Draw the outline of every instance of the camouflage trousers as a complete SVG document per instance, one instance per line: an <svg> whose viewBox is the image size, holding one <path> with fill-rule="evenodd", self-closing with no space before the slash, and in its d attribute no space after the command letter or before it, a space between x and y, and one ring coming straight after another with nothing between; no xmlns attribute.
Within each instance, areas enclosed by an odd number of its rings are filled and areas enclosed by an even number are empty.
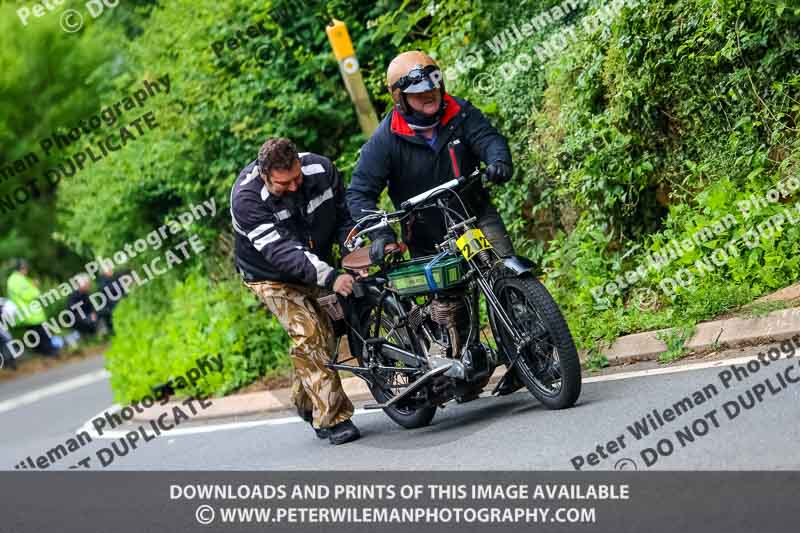
<svg viewBox="0 0 800 533"><path fill-rule="evenodd" d="M327 428L349 419L353 413L353 406L344 392L338 372L325 367L335 347L335 339L329 317L316 300L319 295L319 288L277 282L266 281L262 282L245 283L277 318L290 337L292 342L290 354L294 369L292 392L292 400L300 413L312 413L314 428Z"/></svg>

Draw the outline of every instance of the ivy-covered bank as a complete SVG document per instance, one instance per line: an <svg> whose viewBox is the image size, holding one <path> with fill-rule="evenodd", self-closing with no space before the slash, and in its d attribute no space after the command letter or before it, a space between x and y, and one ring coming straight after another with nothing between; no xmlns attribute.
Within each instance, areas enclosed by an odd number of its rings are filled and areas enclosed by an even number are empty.
<svg viewBox="0 0 800 533"><path fill-rule="evenodd" d="M800 107L798 13L774 2L710 2L688 0L640 2L635 8L622 8L609 26L575 29L579 36L533 75L516 74L492 96L514 139L521 184L500 193L505 216L525 219L514 227L518 243L541 260L547 272L547 282L566 313L581 348L597 348L598 341L641 330L672 326L689 326L798 280L798 228L788 216L797 194L798 158L797 118ZM501 60L526 49L510 51ZM709 237L698 242L697 233Z"/></svg>
<svg viewBox="0 0 800 533"><path fill-rule="evenodd" d="M544 265L546 283L564 310L580 348L589 349L591 366L606 364L597 351L601 343L631 332L674 326L690 332L693 325L798 280L798 218L793 208L799 183L797 123L800 99L799 10L774 1L741 2L616 0L605 2L528 2L511 9L502 22L465 40L462 48L430 40L451 74L450 89L473 100L497 119L511 140L517 170L516 183L495 194L520 250Z"/></svg>
<svg viewBox="0 0 800 533"><path fill-rule="evenodd" d="M388 61L398 52L418 47L434 55L445 69L448 90L477 104L509 138L515 160L516 180L493 193L520 251L541 263L546 283L565 312L579 346L595 353L600 341L650 328L692 325L798 279L798 230L790 216L797 194L790 180L798 175L797 117L800 106L798 11L779 0L732 1L728 0L525 0L513 3L486 0L270 1L255 4L243 0L139 1L124 2L74 35L60 31L57 19L43 18L28 29L13 23L11 4L1 5L0 29L10 44L0 51L0 63L10 75L3 83L0 147L13 161L36 149L39 140L102 111L142 85L168 75L171 89L151 96L144 105L158 124L143 138L59 181L58 186L0 221L2 258L25 253L56 285L92 257L111 253L143 236L192 203L212 198L223 207L238 170L252 160L265 137L285 134L303 148L332 157L348 180L363 140L323 29L332 16L347 22L377 113L383 116L390 102L382 81ZM198 221L189 228L206 242L207 252L136 291L116 308L117 335L107 356L117 401L128 401L187 369L203 354L224 354L223 372L206 376L191 393L225 394L274 369L288 366L286 336L242 287L231 267L231 237L226 208L214 218ZM28 170L33 178L70 154L55 151ZM106 138L103 126L87 134L87 143ZM12 179L0 183L0 194L20 185ZM44 49L58 50L63 64L51 61ZM131 268L153 258L145 254L132 260ZM682 353L676 336L672 353ZM48 84L48 95L35 89Z"/></svg>

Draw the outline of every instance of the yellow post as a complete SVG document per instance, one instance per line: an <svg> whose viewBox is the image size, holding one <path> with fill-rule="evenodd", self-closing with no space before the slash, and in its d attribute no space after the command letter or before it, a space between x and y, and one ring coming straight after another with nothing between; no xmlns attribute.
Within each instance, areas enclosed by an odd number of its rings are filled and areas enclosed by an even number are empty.
<svg viewBox="0 0 800 533"><path fill-rule="evenodd" d="M374 109L372 105L360 71L354 48L345 23L335 19L326 27L326 32L339 65L341 74L350 97L354 104L361 128L365 135L370 136L378 126L378 120Z"/></svg>

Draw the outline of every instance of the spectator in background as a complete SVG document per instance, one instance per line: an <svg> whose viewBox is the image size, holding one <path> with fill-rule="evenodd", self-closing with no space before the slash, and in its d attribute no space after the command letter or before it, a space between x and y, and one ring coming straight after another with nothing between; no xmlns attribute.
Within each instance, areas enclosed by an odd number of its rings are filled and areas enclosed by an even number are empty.
<svg viewBox="0 0 800 533"><path fill-rule="evenodd" d="M0 368L16 369L16 361L8 344L12 339L11 335L5 328L5 324L14 322L14 316L16 312L16 307L10 300L0 297Z"/></svg>
<svg viewBox="0 0 800 533"><path fill-rule="evenodd" d="M60 352L42 325L46 320L46 316L42 307L38 302L36 308L30 305L38 299L41 293L33 281L28 278L29 268L27 261L21 259L16 261L15 270L9 277L7 283L8 298L14 303L18 310L18 314L21 318L18 323L23 326L28 326L28 329L35 331L40 341L34 350L48 356L57 356Z"/></svg>
<svg viewBox="0 0 800 533"><path fill-rule="evenodd" d="M80 274L77 278L78 289L73 292L68 298L66 306L67 310L75 309L74 315L75 319L74 329L78 331L81 335L93 335L97 333L98 323L98 315L93 306L89 297L91 285L91 280L89 276L85 274Z"/></svg>
<svg viewBox="0 0 800 533"><path fill-rule="evenodd" d="M99 317L104 321L109 332L113 334L113 320L112 318L113 310L122 296L120 287L115 285L120 278L114 272L112 268L106 268L98 277L98 292L103 292L108 298L108 303L99 313ZM112 298L114 293L119 296Z"/></svg>

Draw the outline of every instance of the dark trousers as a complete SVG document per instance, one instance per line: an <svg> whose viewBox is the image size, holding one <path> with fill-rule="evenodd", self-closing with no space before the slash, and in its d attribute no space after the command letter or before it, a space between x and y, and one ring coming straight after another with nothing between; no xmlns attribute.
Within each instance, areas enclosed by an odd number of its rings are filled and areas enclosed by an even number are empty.
<svg viewBox="0 0 800 533"><path fill-rule="evenodd" d="M514 247L503 221L494 205L490 204L484 211L477 221L477 225L492 245L499 256L504 257L515 255Z"/></svg>
<svg viewBox="0 0 800 533"><path fill-rule="evenodd" d="M0 329L0 364L0 368L5 368L16 369L16 362L8 344L12 339L9 333L2 329Z"/></svg>
<svg viewBox="0 0 800 533"><path fill-rule="evenodd" d="M39 344L34 349L34 351L49 356L54 356L58 355L59 351L53 344L50 337L42 325L37 325L27 328L30 330L36 331L40 340Z"/></svg>
<svg viewBox="0 0 800 533"><path fill-rule="evenodd" d="M104 321L109 332L109 333L113 333L113 308L110 308L110 304L108 307L98 314L99 320Z"/></svg>
<svg viewBox="0 0 800 533"><path fill-rule="evenodd" d="M74 328L83 335L93 335L97 333L98 322L89 320L77 320L74 326Z"/></svg>

